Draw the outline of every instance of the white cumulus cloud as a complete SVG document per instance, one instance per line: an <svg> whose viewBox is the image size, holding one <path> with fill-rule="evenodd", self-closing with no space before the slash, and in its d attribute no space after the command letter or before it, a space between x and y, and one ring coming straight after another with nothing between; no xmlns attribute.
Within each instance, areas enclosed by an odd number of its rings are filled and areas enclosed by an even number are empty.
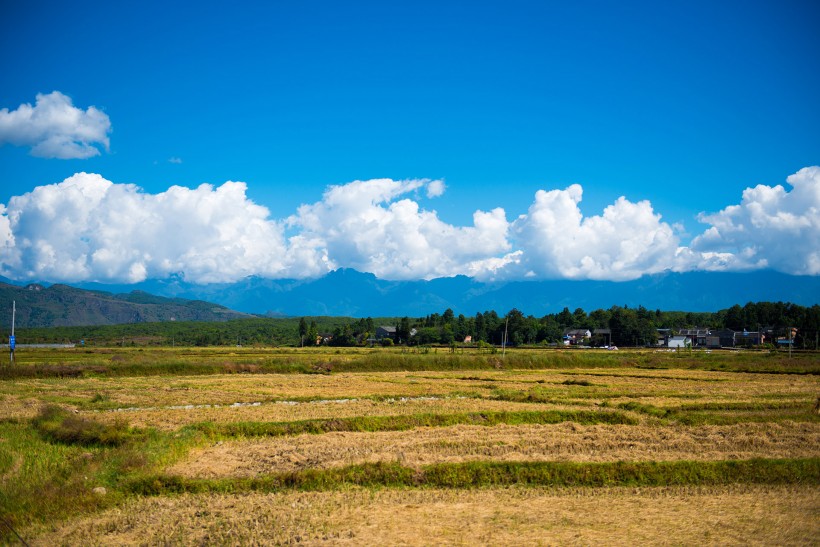
<svg viewBox="0 0 820 547"><path fill-rule="evenodd" d="M564 190L538 191L526 215L522 215L514 222L515 243L523 253L511 269L516 277L625 280L637 278L646 273L655 273L670 268L674 260L679 240L671 226L661 221L661 215L656 214L648 201L632 202L623 197L604 209L602 215L584 217L578 205L582 200L583 188L575 183Z"/></svg>
<svg viewBox="0 0 820 547"><path fill-rule="evenodd" d="M317 251L325 252L331 267L349 267L373 273L380 277L391 279L413 279L449 276L482 270L478 265L483 261L509 250L510 244L507 239L508 225L503 208L497 208L489 212L476 211L473 216L473 226L458 227L441 221L435 212L422 210L417 202L404 196L425 188L429 196L443 193L443 182L436 180L418 179L412 180L372 179L328 188L319 202L302 206L287 220L290 226L300 230L300 237Z"/></svg>
<svg viewBox="0 0 820 547"><path fill-rule="evenodd" d="M107 282L137 282L147 278L160 278L183 271L187 279L197 282L229 281L253 274L274 276L289 272L282 229L278 224L268 219L269 211L247 199L245 183L227 182L216 188L207 184L191 189L175 186L160 194L147 194L132 184L115 184L96 174L79 173L58 184L37 187L34 191L11 199L3 217L10 227L2 251L2 274L14 278L65 281L93 280Z"/></svg>
<svg viewBox="0 0 820 547"><path fill-rule="evenodd" d="M427 197L432 198L442 196L446 188L445 183L441 180L433 180L428 183L427 188Z"/></svg>
<svg viewBox="0 0 820 547"><path fill-rule="evenodd" d="M0 109L0 145L8 143L17 146L31 146L31 154L39 157L65 159L82 159L99 155L98 145L109 150L109 139L108 134L111 130L111 125L108 115L91 105L85 110L73 106L71 98L57 91L47 94L37 94L35 106L26 103L11 111L7 108Z"/></svg>
<svg viewBox="0 0 820 547"><path fill-rule="evenodd" d="M425 179L356 181L328 187L317 202L302 205L287 219L272 219L268 210L246 198L246 183L229 181L217 187L207 184L192 189L176 186L157 194L146 193L133 184L117 184L95 174L79 173L60 183L39 187L0 206L0 275L22 280L132 282L182 273L190 282L230 282L252 275L274 278L320 276L333 269L347 266L388 279L428 279L462 274L485 280L565 278L574 279L626 280L664 271L777 269L790 274L820 275L820 167L808 167L787 178L792 188L762 186L746 189L740 204L698 217L708 227L687 246L680 245L681 229L664 222L649 201L633 202L622 196L598 214L585 217L580 208L584 189L576 184L563 189L539 190L526 212L510 223L503 208L474 212L471 225L459 226L443 222L434 210L425 210L419 203L420 196L438 196L445 190L442 181Z"/></svg>
<svg viewBox="0 0 820 547"><path fill-rule="evenodd" d="M779 184L773 187L762 185L746 189L743 193L741 203L711 214L701 213L697 218L709 226L703 233L693 239L691 249L697 257L707 259L702 269L747 269L770 268L791 274L808 275L820 275L820 166L805 167L786 179L792 187L791 192Z"/></svg>

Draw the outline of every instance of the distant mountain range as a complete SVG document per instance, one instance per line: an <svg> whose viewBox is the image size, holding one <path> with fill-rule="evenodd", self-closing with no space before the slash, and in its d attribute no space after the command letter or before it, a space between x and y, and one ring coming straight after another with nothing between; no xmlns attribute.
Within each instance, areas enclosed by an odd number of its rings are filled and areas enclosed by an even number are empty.
<svg viewBox="0 0 820 547"><path fill-rule="evenodd" d="M246 313L295 316L308 315L326 315L359 317L422 316L451 308L457 313L468 315L492 309L502 314L513 308L538 316L560 311L565 307L589 311L614 305L635 307L642 305L651 309L694 311L715 311L751 301L787 301L806 306L820 303L820 276L791 276L771 271L743 273L699 272L657 274L626 282L553 280L485 283L463 276L422 281L390 281L350 269L339 269L317 279L302 280L286 279L276 280L252 277L230 284L195 285L178 278L148 281L135 285L119 285L82 284L83 288L119 292L138 290L162 296L210 301Z"/></svg>
<svg viewBox="0 0 820 547"><path fill-rule="evenodd" d="M10 327L12 302L16 301L16 318L15 323L17 327L37 327L114 324L179 320L216 321L244 317L249 315L233 311L223 306L207 302L155 296L141 291L134 291L127 294L112 294L108 292L86 290L58 284L47 287L40 284L31 284L20 286L0 282L0 308L3 318L0 323L4 328Z"/></svg>
<svg viewBox="0 0 820 547"><path fill-rule="evenodd" d="M628 282L551 280L485 283L463 276L422 281L389 281L349 269L339 269L321 278L304 280L284 279L278 280L250 277L235 283L199 285L189 283L178 277L147 281L134 285L78 284L76 288L63 285L13 285L0 282L0 309L10 308L12 297L18 302L18 325L42 326L104 324L176 320L224 320L253 314L273 316L323 315L361 317L418 317L450 309L468 315L490 310L503 314L513 308L537 316L580 307L587 312L616 305L673 311L715 311L751 301L786 301L806 306L820 303L820 277L792 276L770 271L742 273L689 272L652 275Z"/></svg>

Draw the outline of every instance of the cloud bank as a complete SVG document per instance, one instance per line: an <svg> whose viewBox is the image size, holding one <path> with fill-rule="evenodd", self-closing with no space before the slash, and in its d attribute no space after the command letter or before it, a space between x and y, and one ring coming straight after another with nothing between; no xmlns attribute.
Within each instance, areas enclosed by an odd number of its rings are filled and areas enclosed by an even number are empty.
<svg viewBox="0 0 820 547"><path fill-rule="evenodd" d="M332 186L325 192L321 201L310 205L304 205L286 222L300 230L299 241L311 246L314 257L325 256L332 267L349 267L389 279L414 279L450 276L480 269L480 261L508 250L510 245L507 239L508 224L501 208L489 212L477 211L473 216L474 226L456 227L442 222L435 212L421 210L417 202L404 196L425 188L427 196L436 197L444 191L441 180L405 180L377 179L367 181L356 181L340 186Z"/></svg>
<svg viewBox="0 0 820 547"><path fill-rule="evenodd" d="M38 157L64 159L83 159L92 157L100 154L99 146L109 149L109 139L108 134L111 130L111 125L108 115L92 106L85 110L73 106L71 98L57 91L48 94L37 94L35 106L27 103L20 105L16 110L10 111L6 108L0 109L0 145L7 144L31 147L31 154Z"/></svg>
<svg viewBox="0 0 820 547"><path fill-rule="evenodd" d="M576 279L627 280L662 271L773 269L790 274L820 275L820 167L808 167L787 178L790 188L760 185L743 192L741 202L714 213L701 213L698 219L706 228L685 246L676 228L665 222L648 201L632 202L622 196L598 215L584 216L579 206L583 196L582 186L538 191L525 213L509 221L503 208L474 212L472 225L458 226L443 222L435 211L422 208L420 197L437 198L447 190L444 181L375 179L328 187L319 201L303 205L287 219L272 219L267 209L247 199L245 182L227 182L217 187L205 184L193 189L174 186L159 194L149 194L132 184L116 184L96 174L79 173L60 183L39 187L0 206L0 275L22 280L132 282L178 274L195 283L231 282L253 274L273 278L320 276L339 267L355 268L388 279L428 279L462 274L485 280L567 278Z"/></svg>
<svg viewBox="0 0 820 547"><path fill-rule="evenodd" d="M792 187L791 192L781 185L773 187L762 185L744 190L740 204L730 206L716 213L710 214L701 213L698 218L702 222L711 226L692 241L691 248L705 255L712 254L725 257L726 269L746 269L771 268L784 272L803 275L820 275L820 166L804 168L786 179Z"/></svg>
<svg viewBox="0 0 820 547"><path fill-rule="evenodd" d="M679 241L672 228L661 220L661 215L655 213L648 201L633 203L622 196L598 216L584 217L578 206L582 199L583 188L576 184L564 190L538 191L528 212L513 223L517 244L524 251L520 265L525 269L527 277L551 278L627 280L669 269L674 257Z"/></svg>
<svg viewBox="0 0 820 547"><path fill-rule="evenodd" d="M181 271L190 280L203 283L234 280L250 275L276 275L288 268L284 258L285 245L281 227L268 219L268 210L249 201L245 195L246 185L239 182L227 182L217 188L204 184L195 189L175 186L160 194L146 194L132 184L115 184L96 174L79 173L58 184L37 187L34 191L11 199L0 224L0 234L5 233L7 238L2 248L2 273L8 277L62 281L138 282L148 278L162 278Z"/></svg>

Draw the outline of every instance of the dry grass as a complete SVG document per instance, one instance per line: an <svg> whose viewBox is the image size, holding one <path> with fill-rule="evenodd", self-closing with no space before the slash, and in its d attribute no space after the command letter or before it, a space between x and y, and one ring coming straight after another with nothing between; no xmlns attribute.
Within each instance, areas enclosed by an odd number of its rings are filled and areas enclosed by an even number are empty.
<svg viewBox="0 0 820 547"><path fill-rule="evenodd" d="M820 392L820 378L813 376L751 374L680 370L606 369L575 370L549 371L464 371L420 373L391 372L320 375L236 375L18 380L0 383L0 416L30 420L44 402L79 410L85 416L108 423L123 417L135 426L172 430L188 424L204 421L223 423L237 421L284 421L435 412L442 413L550 408L595 408L604 402L612 406L633 402L664 408L696 403L796 403L811 408ZM535 393L546 405L486 400L501 397L506 395ZM377 399L391 396L442 397L447 399L390 402ZM305 402L295 406L280 401L300 401L308 398L323 399L327 402ZM263 403L253 407L231 407L235 403ZM186 409L172 408L186 405L212 407ZM469 394L472 398L458 399L459 394ZM339 399L357 399L340 404ZM564 384L568 381L592 385Z"/></svg>
<svg viewBox="0 0 820 547"><path fill-rule="evenodd" d="M579 404L592 404L605 400L619 402L632 400L661 405L690 402L751 401L772 399L814 402L820 390L820 379L815 376L752 374L678 370L666 371L648 371L640 369L591 369L582 371L570 370L520 371L464 371L425 373L392 372L321 375L272 374L258 375L167 376L119 378L34 379L0 382L0 409L8 410L7 416L28 415L24 402L33 400L61 404L79 409L141 408L192 405L222 405L290 399L313 398L328 399L397 396L442 396L467 392L490 397L495 390L536 391L543 397ZM566 381L587 382L592 385L566 385ZM95 397L105 399L102 403L94 404Z"/></svg>
<svg viewBox="0 0 820 547"><path fill-rule="evenodd" d="M306 402L295 404L269 403L258 406L209 408L142 410L138 411L94 413L94 418L104 423L112 424L119 418L124 418L132 425L140 427L152 427L162 430L175 430L182 426L206 421L216 423L228 423L249 421L258 422L285 422L318 419L339 419L363 416L390 416L434 413L439 414L453 414L467 412L533 411L542 406L561 409L553 405L541 405L469 398L450 398L446 399L418 399L386 401L359 400Z"/></svg>
<svg viewBox="0 0 820 547"><path fill-rule="evenodd" d="M103 392L122 407L136 407L194 404L226 404L282 398L317 397L330 399L354 395L358 396L387 395L399 393L413 395L433 394L447 392L452 389L452 384L430 382L423 384L406 378L406 373L380 373L374 374L303 375L294 374L179 376L112 378L48 379L17 380L14 387L19 391L24 391L45 397L82 398Z"/></svg>
<svg viewBox="0 0 820 547"><path fill-rule="evenodd" d="M817 545L820 516L820 492L814 487L778 487L734 486L727 487L567 489L521 488L469 490L353 490L326 492L231 495L183 495L174 497L134 499L119 508L73 522L23 531L31 545L277 544L338 545L550 545L555 544L658 545L679 544L766 545Z"/></svg>
<svg viewBox="0 0 820 547"><path fill-rule="evenodd" d="M782 424L743 424L728 426L668 427L565 424L480 427L463 425L444 428L423 428L410 431L363 433L337 432L318 435L227 441L192 451L189 457L166 470L170 474L201 478L234 477L254 477L270 473L316 468L339 467L364 463L399 461L402 465L416 467L436 463L484 460L505 461L574 461L583 462L709 460L767 458L807 458L820 456L820 424L786 422Z"/></svg>
<svg viewBox="0 0 820 547"><path fill-rule="evenodd" d="M710 460L761 458L808 458L820 456L820 419L810 412L820 392L820 377L812 375L727 373L698 370L650 370L635 368L578 368L561 370L334 373L330 375L275 374L48 379L22 379L0 382L0 418L32 419L43 403L53 403L108 425L124 418L131 426L164 430L145 435L156 440L139 449L159 451L172 439L180 439L174 453L154 455L166 464L205 439L178 429L191 423L276 422L380 416L557 410L590 410L627 403L640 425L622 426L565 424L479 427L466 425L391 432L331 433L272 438L234 439L195 449L163 473L209 478L255 477L269 473L330 468L375 462L397 462L409 467L470 461L573 461L580 462ZM123 506L72 521L23 531L30 544L265 544L298 542L312 544L485 544L626 543L820 544L820 492L815 484L802 487L764 487L745 485L715 488L569 489L526 488L492 489L359 489L339 483L337 491L239 495L189 495L128 500ZM730 425L674 425L661 411L697 404L714 415L739 417ZM7 474L17 466L19 452L0 448ZM52 444L33 435L38 447ZM762 423L747 423L754 412ZM236 403L261 403L257 406L230 406ZM117 488L115 477L107 485Z"/></svg>
<svg viewBox="0 0 820 547"><path fill-rule="evenodd" d="M7 395L5 396L0 396L0 418L11 419L19 419L24 420L34 418L42 405L42 402L36 398L32 397Z"/></svg>

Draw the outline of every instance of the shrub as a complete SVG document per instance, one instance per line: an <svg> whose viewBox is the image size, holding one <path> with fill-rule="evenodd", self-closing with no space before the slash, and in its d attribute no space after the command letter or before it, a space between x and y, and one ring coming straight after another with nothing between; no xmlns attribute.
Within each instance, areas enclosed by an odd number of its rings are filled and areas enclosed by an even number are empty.
<svg viewBox="0 0 820 547"><path fill-rule="evenodd" d="M563 385L568 385L587 386L591 386L595 385L593 383L586 380L581 380L569 379L562 382Z"/></svg>
<svg viewBox="0 0 820 547"><path fill-rule="evenodd" d="M66 444L114 446L122 445L131 435L129 428L125 422L119 420L112 425L107 425L74 415L56 405L46 405L34 419L33 424L36 430L47 439Z"/></svg>

